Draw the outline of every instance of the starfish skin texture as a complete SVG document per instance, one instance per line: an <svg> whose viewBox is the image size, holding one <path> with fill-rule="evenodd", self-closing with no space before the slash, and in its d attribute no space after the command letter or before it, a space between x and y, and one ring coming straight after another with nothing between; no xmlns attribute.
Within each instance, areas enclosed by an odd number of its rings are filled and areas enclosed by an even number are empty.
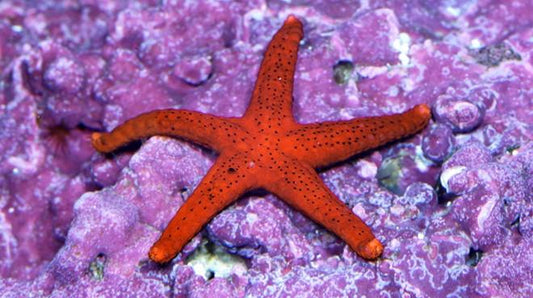
<svg viewBox="0 0 533 298"><path fill-rule="evenodd" d="M416 133L426 126L431 116L429 107L422 103L403 113L384 116L309 124L298 124L292 116L292 102L293 80L299 43L303 36L302 23L294 16L289 16L267 47L259 72L249 107L241 118L214 116L193 111L174 109L158 110L142 114L125 122L109 133L92 133L92 144L98 152L108 153L132 141L156 135L179 137L212 149L219 153L217 160L194 191L177 212L149 253L150 260L160 263L168 262L217 214L248 191L259 188L269 191L306 216L329 230L345 241L359 256L369 260L377 259L383 251L383 246L375 237L370 228L330 191L314 169L342 161L361 152Z"/></svg>

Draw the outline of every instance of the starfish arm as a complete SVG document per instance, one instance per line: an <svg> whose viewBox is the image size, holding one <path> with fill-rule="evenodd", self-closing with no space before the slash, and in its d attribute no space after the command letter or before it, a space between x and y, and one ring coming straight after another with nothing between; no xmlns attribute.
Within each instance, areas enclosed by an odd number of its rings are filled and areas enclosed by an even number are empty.
<svg viewBox="0 0 533 298"><path fill-rule="evenodd" d="M159 263L164 263L170 261L202 228L206 224L217 214L237 199L252 187L252 183L253 177L247 173L247 166L249 162L244 156L244 154L239 155L225 156L222 154L218 159L198 186L186 201L179 209L167 226L157 242L151 248L149 254L150 259Z"/></svg>
<svg viewBox="0 0 533 298"><path fill-rule="evenodd" d="M293 119L292 112L292 96L295 68L299 43L303 36L302 23L295 17L291 15L287 18L282 27L275 35L269 44L266 51L260 68L250 104L243 118L244 121L252 122L253 124L258 126L259 130L268 126L272 127L274 126L281 127L287 123L292 123Z"/></svg>
<svg viewBox="0 0 533 298"><path fill-rule="evenodd" d="M302 125L297 129L289 131L280 145L285 153L307 163L316 168L344 160L356 154L411 135L423 129L428 123L431 116L429 107L422 103L403 113L384 116L361 118L347 121L327 122L312 124Z"/></svg>
<svg viewBox="0 0 533 298"><path fill-rule="evenodd" d="M283 169L273 169L274 172L272 177L278 177L273 181L269 181L263 187L277 196L291 206L335 234L346 242L357 254L366 259L375 259L381 255L383 248L382 244L377 240L368 226L328 189L313 169L293 159L286 158L281 162L284 164Z"/></svg>
<svg viewBox="0 0 533 298"><path fill-rule="evenodd" d="M163 135L183 138L208 147L220 152L226 143L223 140L229 137L237 137L243 140L247 138L247 133L241 129L239 125L233 122L231 118L224 118L187 110L165 109L167 110L158 110L142 114L125 122L108 133L93 133L91 137L93 146L98 152L108 153L132 141L156 135Z"/></svg>

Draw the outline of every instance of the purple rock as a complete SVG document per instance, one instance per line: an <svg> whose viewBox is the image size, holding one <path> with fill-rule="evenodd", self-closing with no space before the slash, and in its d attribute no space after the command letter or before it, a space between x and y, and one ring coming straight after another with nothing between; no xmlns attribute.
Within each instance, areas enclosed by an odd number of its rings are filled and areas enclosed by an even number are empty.
<svg viewBox="0 0 533 298"><path fill-rule="evenodd" d="M521 213L519 230L522 235L529 238L529 237L533 236L533 207L531 203L527 205L525 210Z"/></svg>
<svg viewBox="0 0 533 298"><path fill-rule="evenodd" d="M335 33L332 38L332 42L339 42L339 46L345 51L344 55L348 57L358 65L364 65L381 66L387 64L394 64L398 63L398 53L393 47L394 40L398 38L399 31L397 21L392 10L383 9L369 12L358 18L344 23ZM360 40L372 40L373 44L361 43ZM358 39L351 38L351 36L358 36Z"/></svg>
<svg viewBox="0 0 533 298"><path fill-rule="evenodd" d="M403 194L407 187L412 184L418 182L424 182L433 185L436 183L438 175L438 170L428 163L415 150L417 149L413 146L408 145L406 146L400 147L396 150L391 150L384 155L384 159L379 168L376 176L382 186L399 195Z"/></svg>
<svg viewBox="0 0 533 298"><path fill-rule="evenodd" d="M43 76L44 83L50 90L58 92L75 93L79 91L83 86L85 79L84 71L82 66L77 64L75 60L64 57L59 57L53 61L45 68Z"/></svg>
<svg viewBox="0 0 533 298"><path fill-rule="evenodd" d="M453 131L457 133L462 133L471 131L477 127L481 122L483 118L483 111L477 106L469 101L460 99L449 95L442 95L437 98L433 111L433 114L438 122L445 124L450 125Z"/></svg>
<svg viewBox="0 0 533 298"><path fill-rule="evenodd" d="M446 162L443 166L444 169L448 169L454 167L460 166L467 167L472 167L493 161L493 158L488 149L479 142L475 141L470 141L462 145Z"/></svg>
<svg viewBox="0 0 533 298"><path fill-rule="evenodd" d="M503 297L520 295L518 296L528 297L533 295L533 287L531 287L531 280L533 280L533 253L531 249L531 238L526 238L516 239L511 238L500 244L500 246L492 252L485 254L478 266L476 273L476 293L489 297L499 296Z"/></svg>
<svg viewBox="0 0 533 298"><path fill-rule="evenodd" d="M429 185L425 183L413 183L407 188L404 194L398 201L404 204L409 204L416 205L419 210L429 212L435 208L437 204L437 196L434 189Z"/></svg>
<svg viewBox="0 0 533 298"><path fill-rule="evenodd" d="M361 6L360 1L346 0L333 0L319 1L299 0L287 2L288 1L272 0L267 0L268 7L277 11L283 10L285 7L298 6L309 6L319 11L323 14L332 18L348 18L354 14Z"/></svg>
<svg viewBox="0 0 533 298"><path fill-rule="evenodd" d="M424 137L422 141L422 149L424 153L424 156L436 163L441 163L452 154L454 147L455 140L453 136L452 130L446 125L433 125L430 130Z"/></svg>
<svg viewBox="0 0 533 298"><path fill-rule="evenodd" d="M174 66L173 70L170 75L169 81L169 85L175 84L182 83L192 86L198 86L206 82L212 74L213 68L212 59L211 57L202 55L203 56L193 56L185 57Z"/></svg>
<svg viewBox="0 0 533 298"><path fill-rule="evenodd" d="M308 255L311 248L304 236L291 224L287 224L292 221L287 217L285 210L281 209L268 200L253 197L245 206L237 206L235 210L229 210L216 218L209 226L209 230L216 240L221 241L227 246L247 248L238 250L240 254L249 257L258 252L266 252L272 255L278 255L283 257L288 260Z"/></svg>

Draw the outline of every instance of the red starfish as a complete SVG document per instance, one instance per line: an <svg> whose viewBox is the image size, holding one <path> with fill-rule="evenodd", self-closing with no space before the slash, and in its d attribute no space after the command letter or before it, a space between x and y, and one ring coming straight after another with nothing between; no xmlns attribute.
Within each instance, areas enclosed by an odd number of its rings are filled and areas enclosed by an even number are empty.
<svg viewBox="0 0 533 298"><path fill-rule="evenodd" d="M287 203L344 240L357 254L366 259L375 259L381 255L383 246L374 236L368 226L328 189L317 174L315 168L342 161L358 153L416 133L426 126L430 117L430 111L427 105L418 105L401 114L302 125L296 122L291 114L293 81L299 43L303 36L302 24L295 16L289 16L269 44L259 71L258 77L249 107L241 118L224 118L192 111L171 109L148 112L127 121L109 133L93 133L92 144L99 152L110 152L131 141L156 135L179 137L205 146L219 152L218 159L198 186L172 219L157 242L150 248L149 257L156 262L163 263L172 259L196 233L218 213L246 192L258 188L266 189Z"/></svg>

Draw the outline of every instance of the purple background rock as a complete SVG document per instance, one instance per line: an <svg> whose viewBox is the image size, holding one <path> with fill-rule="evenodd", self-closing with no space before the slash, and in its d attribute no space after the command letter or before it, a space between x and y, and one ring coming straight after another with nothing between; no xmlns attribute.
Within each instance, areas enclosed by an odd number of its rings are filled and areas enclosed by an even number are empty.
<svg viewBox="0 0 533 298"><path fill-rule="evenodd" d="M292 1L262 0L238 2L206 1L7 1L0 2L0 291L3 296L93 297L98 296L202 297L285 296L312 297L391 296L533 296L533 88L533 5L528 1ZM296 14L304 23L305 37L301 45L295 81L293 114L302 123L347 119L401 112L418 103L429 103L435 116L428 127L417 136L382 147L320 172L330 189L371 227L385 246L383 257L374 263L362 260L340 240L270 194L259 192L246 196L219 214L168 266L157 266L146 257L149 247L214 162L215 153L177 139L157 137L106 157L93 151L89 141L91 131L110 130L128 118L158 108L183 108L225 116L240 116L247 107L265 46L288 14Z"/></svg>

